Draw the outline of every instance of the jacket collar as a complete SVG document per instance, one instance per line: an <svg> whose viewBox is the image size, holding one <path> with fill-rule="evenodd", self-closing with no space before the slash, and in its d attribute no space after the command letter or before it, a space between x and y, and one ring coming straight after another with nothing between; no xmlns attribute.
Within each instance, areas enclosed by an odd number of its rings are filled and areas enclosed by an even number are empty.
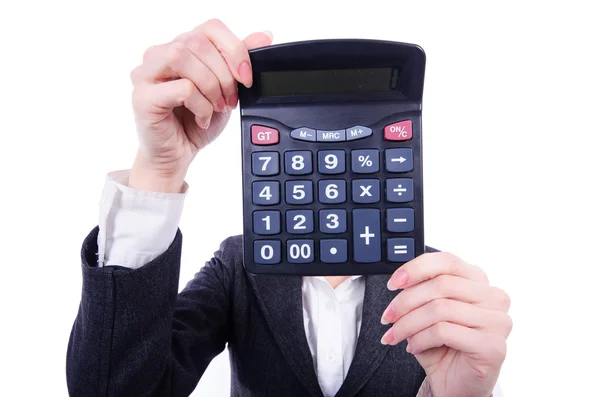
<svg viewBox="0 0 600 397"><path fill-rule="evenodd" d="M319 385L304 328L302 301L302 278L298 276L278 276L262 275L255 276L248 274L249 278L267 322L272 331L277 344L291 367L311 396L322 397L323 395ZM381 314L396 294L386 288L389 275L368 275L366 279L361 328L354 357L346 378L335 397L349 397L355 395L371 377L382 361L389 348L379 342L387 327L380 324Z"/></svg>

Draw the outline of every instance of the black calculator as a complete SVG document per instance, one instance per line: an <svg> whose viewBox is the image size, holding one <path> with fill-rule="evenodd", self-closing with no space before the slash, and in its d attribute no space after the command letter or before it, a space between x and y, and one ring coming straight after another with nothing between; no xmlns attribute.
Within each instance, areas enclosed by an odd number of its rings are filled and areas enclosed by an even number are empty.
<svg viewBox="0 0 600 397"><path fill-rule="evenodd" d="M390 274L400 266L424 252L421 112L425 65L425 52L417 45L386 41L359 39L335 39L286 43L249 51L254 78L252 87L239 86L242 142L243 204L243 240L244 264L249 273L314 276L374 274Z"/></svg>

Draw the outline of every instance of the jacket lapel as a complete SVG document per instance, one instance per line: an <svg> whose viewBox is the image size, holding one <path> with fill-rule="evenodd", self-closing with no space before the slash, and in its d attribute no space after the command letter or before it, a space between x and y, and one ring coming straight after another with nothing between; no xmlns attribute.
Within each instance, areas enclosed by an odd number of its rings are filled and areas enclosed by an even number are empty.
<svg viewBox="0 0 600 397"><path fill-rule="evenodd" d="M366 277L365 294L363 304L362 321L354 357L345 380L335 397L347 397L354 396L358 390L364 386L379 366L390 347L380 343L381 338L389 326L381 325L381 317L385 309L398 292L392 292L387 289L387 282L390 275L371 275Z"/></svg>
<svg viewBox="0 0 600 397"><path fill-rule="evenodd" d="M312 396L323 397L314 369L313 363L304 328L302 301L302 279L298 276L274 276L264 275L256 276L248 274L249 279L255 291L260 306L265 316L267 322L280 349L294 372Z"/></svg>

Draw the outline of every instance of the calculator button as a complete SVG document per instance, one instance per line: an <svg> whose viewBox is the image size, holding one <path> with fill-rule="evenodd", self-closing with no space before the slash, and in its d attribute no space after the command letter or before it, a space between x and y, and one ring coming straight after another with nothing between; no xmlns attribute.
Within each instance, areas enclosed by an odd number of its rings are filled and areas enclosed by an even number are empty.
<svg viewBox="0 0 600 397"><path fill-rule="evenodd" d="M410 232L414 230L414 210L411 208L395 208L391 209L388 209L386 213L386 227L388 231L393 232Z"/></svg>
<svg viewBox="0 0 600 397"><path fill-rule="evenodd" d="M413 200L414 193L413 188L413 180L409 178L396 178L392 179L386 179L386 197L388 201L393 202L409 202Z"/></svg>
<svg viewBox="0 0 600 397"><path fill-rule="evenodd" d="M341 150L324 150L318 152L318 172L322 174L339 174L345 172L345 151Z"/></svg>
<svg viewBox="0 0 600 397"><path fill-rule="evenodd" d="M356 209L352 211L353 225L354 260L361 263L371 263L381 261L380 215L380 211L376 209Z"/></svg>
<svg viewBox="0 0 600 397"><path fill-rule="evenodd" d="M313 218L314 218L312 210L294 210L286 212L286 229L288 233L293 234L302 234L311 233L314 231Z"/></svg>
<svg viewBox="0 0 600 397"><path fill-rule="evenodd" d="M318 198L319 202L326 204L333 204L342 203L346 201L346 180L320 180L318 183L319 194Z"/></svg>
<svg viewBox="0 0 600 397"><path fill-rule="evenodd" d="M385 156L386 170L390 172L408 172L413 170L413 153L411 148L396 148L392 149L385 149Z"/></svg>
<svg viewBox="0 0 600 397"><path fill-rule="evenodd" d="M277 264L281 262L281 242L277 240L259 240L254 242L254 262L258 264Z"/></svg>
<svg viewBox="0 0 600 397"><path fill-rule="evenodd" d="M280 212L276 211L255 211L253 214L253 227L254 233L261 235L270 235L277 234L281 232L281 217Z"/></svg>
<svg viewBox="0 0 600 397"><path fill-rule="evenodd" d="M324 210L319 210L319 230L323 233L335 234L340 233L346 232L346 210L340 209L328 209Z"/></svg>
<svg viewBox="0 0 600 397"><path fill-rule="evenodd" d="M321 130L317 130L317 141L322 142L332 142L345 141L346 139L346 131L344 130L335 130L329 131Z"/></svg>
<svg viewBox="0 0 600 397"><path fill-rule="evenodd" d="M277 175L279 172L279 152L253 152L252 155L252 173L257 176L268 176Z"/></svg>
<svg viewBox="0 0 600 397"><path fill-rule="evenodd" d="M347 141L360 139L372 135L372 129L369 128L364 126L357 126L350 128L346 129L346 139Z"/></svg>
<svg viewBox="0 0 600 397"><path fill-rule="evenodd" d="M380 184L379 180L375 179L360 179L352 181L352 197L354 202L363 204L366 203L375 203L380 201Z"/></svg>
<svg viewBox="0 0 600 397"><path fill-rule="evenodd" d="M268 145L277 144L279 141L279 131L273 128L259 125L252 125L251 129L252 143L256 145Z"/></svg>
<svg viewBox="0 0 600 397"><path fill-rule="evenodd" d="M252 183L252 199L254 204L261 205L273 205L278 204L280 200L279 195L279 182L275 181L257 181Z"/></svg>
<svg viewBox="0 0 600 397"><path fill-rule="evenodd" d="M286 202L289 204L308 204L313 202L313 188L312 181L286 181L285 186Z"/></svg>
<svg viewBox="0 0 600 397"><path fill-rule="evenodd" d="M405 120L403 121L397 122L384 127L384 136L386 140L399 141L403 141L412 139L412 120Z"/></svg>
<svg viewBox="0 0 600 397"><path fill-rule="evenodd" d="M352 171L355 173L359 173L363 174L368 173L374 173L379 171L379 151L372 149L363 149L361 150L353 150L351 155L352 161Z"/></svg>
<svg viewBox="0 0 600 397"><path fill-rule="evenodd" d="M414 239L410 238L392 238L387 240L387 259L392 262L407 262L414 259Z"/></svg>
<svg viewBox="0 0 600 397"><path fill-rule="evenodd" d="M347 241L342 239L326 239L324 240L320 240L320 258L322 262L327 263L342 263L347 261Z"/></svg>
<svg viewBox="0 0 600 397"><path fill-rule="evenodd" d="M285 170L286 174L291 175L304 175L312 173L312 152L308 151L290 151L285 153Z"/></svg>
<svg viewBox="0 0 600 397"><path fill-rule="evenodd" d="M291 137L298 140L311 141L316 141L316 130L308 128L299 128L291 131Z"/></svg>
<svg viewBox="0 0 600 397"><path fill-rule="evenodd" d="M314 261L314 244L313 240L287 240L287 257L289 263L309 263Z"/></svg>

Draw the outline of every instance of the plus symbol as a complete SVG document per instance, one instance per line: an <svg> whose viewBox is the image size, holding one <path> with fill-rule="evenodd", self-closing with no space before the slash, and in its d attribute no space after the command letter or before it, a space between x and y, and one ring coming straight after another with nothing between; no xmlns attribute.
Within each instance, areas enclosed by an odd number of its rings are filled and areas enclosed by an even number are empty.
<svg viewBox="0 0 600 397"><path fill-rule="evenodd" d="M367 226L365 226L365 232L362 234L360 234L360 238L364 238L365 240L365 244L368 245L369 245L370 241L370 238L374 238L375 236L375 234L369 232L369 227Z"/></svg>

